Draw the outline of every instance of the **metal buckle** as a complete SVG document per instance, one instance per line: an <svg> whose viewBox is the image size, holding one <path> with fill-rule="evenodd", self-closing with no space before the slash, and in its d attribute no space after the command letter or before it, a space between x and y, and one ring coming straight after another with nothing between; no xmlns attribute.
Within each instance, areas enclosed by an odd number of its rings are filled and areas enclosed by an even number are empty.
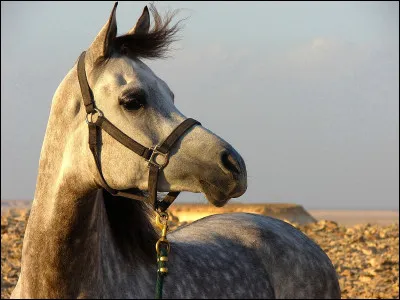
<svg viewBox="0 0 400 300"><path fill-rule="evenodd" d="M152 153L150 157L147 161L148 161L148 166L149 168L151 163L152 164L156 166L160 169L164 168L168 163L169 161L169 157L167 152L166 154L157 150L158 145L155 146L150 148L152 151ZM159 155L163 156L164 162L163 164L160 164L156 162L156 157Z"/></svg>
<svg viewBox="0 0 400 300"><path fill-rule="evenodd" d="M93 109L95 110L89 113L87 113L86 118L86 123L89 124L94 124L93 119L93 115L96 113L98 113L100 118L101 116L102 118L103 114L102 111L96 108ZM90 114L90 122L88 118L88 117Z"/></svg>

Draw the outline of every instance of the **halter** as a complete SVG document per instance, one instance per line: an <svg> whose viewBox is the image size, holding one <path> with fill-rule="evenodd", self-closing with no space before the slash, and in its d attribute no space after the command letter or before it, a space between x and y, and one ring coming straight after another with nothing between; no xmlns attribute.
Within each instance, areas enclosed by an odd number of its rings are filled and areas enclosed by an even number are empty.
<svg viewBox="0 0 400 300"><path fill-rule="evenodd" d="M158 145L148 148L144 146L132 139L120 130L104 117L102 111L96 108L92 93L86 77L85 64L85 51L79 56L78 67L78 78L87 115L86 119L89 129L89 147L94 157L100 176L103 187L110 193L115 196L125 197L136 200L144 201L151 205L154 210L163 212L169 207L179 194L181 192L170 192L161 200L157 200L157 184L159 171L166 167L169 161L169 153L172 147L182 135L192 127L196 125L201 125L201 123L193 119L189 118L185 120L175 128L167 138ZM148 197L138 194L136 189L118 190L111 188L107 183L103 175L99 154L98 147L102 143L98 143L98 139L101 135L101 128L111 136L126 147L148 161L149 172L148 193ZM157 163L157 157L163 157L162 163ZM97 119L93 121L93 115L97 115Z"/></svg>

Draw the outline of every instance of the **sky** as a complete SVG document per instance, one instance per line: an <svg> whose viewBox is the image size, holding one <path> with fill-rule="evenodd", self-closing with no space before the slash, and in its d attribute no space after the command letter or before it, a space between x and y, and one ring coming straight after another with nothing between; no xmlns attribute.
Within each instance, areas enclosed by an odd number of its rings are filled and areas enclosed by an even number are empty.
<svg viewBox="0 0 400 300"><path fill-rule="evenodd" d="M184 115L197 119L206 127L230 143L243 157L247 167L248 189L244 195L232 201L246 203L297 203L308 209L399 209L399 2L202 2L153 2L161 12L171 9L181 9L178 18L186 18L180 41L175 43L169 59L145 61L154 72L167 83L174 93L176 106ZM32 200L34 195L40 152L48 119L53 94L82 51L87 49L108 18L114 2L33 2L1 1L1 200ZM120 1L117 10L118 34L126 33L136 22L147 2ZM183 193L176 202L207 202L202 194Z"/></svg>

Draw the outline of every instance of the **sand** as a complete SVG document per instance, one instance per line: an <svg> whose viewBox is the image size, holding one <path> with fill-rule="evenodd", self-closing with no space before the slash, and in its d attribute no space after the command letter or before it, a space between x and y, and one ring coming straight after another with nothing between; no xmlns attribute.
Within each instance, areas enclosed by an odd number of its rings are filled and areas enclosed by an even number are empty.
<svg viewBox="0 0 400 300"><path fill-rule="evenodd" d="M174 215L178 217L181 222L191 222L209 215L221 213L240 212L246 212L267 215L295 222L301 225L320 220L330 220L338 223L342 225L350 226L358 224L370 224L387 225L399 222L399 211L381 210L306 210L300 205L287 203L265 204L228 204L220 209L207 204L183 204L179 203L172 206L170 210Z"/></svg>
<svg viewBox="0 0 400 300"><path fill-rule="evenodd" d="M300 205L289 203L266 203L252 204L230 203L221 208L217 208L209 204L174 203L169 210L178 217L181 222L191 222L209 215L218 213L235 212L235 211L262 214L289 220L301 224L321 220L330 220L347 226L351 226L357 224L372 224L387 225L399 222L399 210L330 210L326 209L322 210L306 210ZM29 208L32 201L18 200L1 200L1 210L2 214L10 208Z"/></svg>
<svg viewBox="0 0 400 300"><path fill-rule="evenodd" d="M324 219L328 220L332 220L343 225L347 225L364 224L368 223L372 224L387 225L394 223L399 223L399 211L379 210L307 210L311 215L318 220Z"/></svg>
<svg viewBox="0 0 400 300"><path fill-rule="evenodd" d="M342 293L342 299L371 298L399 299L399 215L397 211L342 211L316 210L306 211L302 206L294 204L268 204L244 205L236 204L228 205L223 208L216 208L209 205L199 204L175 204L171 209L171 230L197 219L211 214L242 211L243 212L257 213L280 218L296 227L317 243L330 258L337 272ZM8 298L16 283L19 275L22 245L28 208L7 208L5 204L2 208L1 225L1 250L2 284L1 295L3 299Z"/></svg>

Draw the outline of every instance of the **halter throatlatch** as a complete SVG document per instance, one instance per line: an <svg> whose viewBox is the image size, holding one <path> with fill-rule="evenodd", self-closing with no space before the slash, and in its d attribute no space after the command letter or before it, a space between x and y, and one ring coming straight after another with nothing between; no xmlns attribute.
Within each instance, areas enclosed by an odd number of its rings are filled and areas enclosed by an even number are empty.
<svg viewBox="0 0 400 300"><path fill-rule="evenodd" d="M192 127L196 125L201 125L199 121L189 118L178 125L166 139L158 145L150 148L144 146L129 137L110 122L98 108L96 108L92 93L87 80L85 68L85 56L86 52L83 52L79 58L77 69L79 82L87 115L86 119L89 129L89 147L94 157L103 187L110 193L114 195L147 202L156 210L160 212L164 212L169 207L179 194L181 192L170 192L160 201L157 200L157 184L159 171L167 166L169 159L169 153L172 147L182 135ZM136 189L119 190L113 189L107 184L102 171L98 145L101 146L97 139L101 136L102 129L126 147L148 161L149 172L148 193L148 197L138 194ZM161 163L157 162L158 156L163 158Z"/></svg>

